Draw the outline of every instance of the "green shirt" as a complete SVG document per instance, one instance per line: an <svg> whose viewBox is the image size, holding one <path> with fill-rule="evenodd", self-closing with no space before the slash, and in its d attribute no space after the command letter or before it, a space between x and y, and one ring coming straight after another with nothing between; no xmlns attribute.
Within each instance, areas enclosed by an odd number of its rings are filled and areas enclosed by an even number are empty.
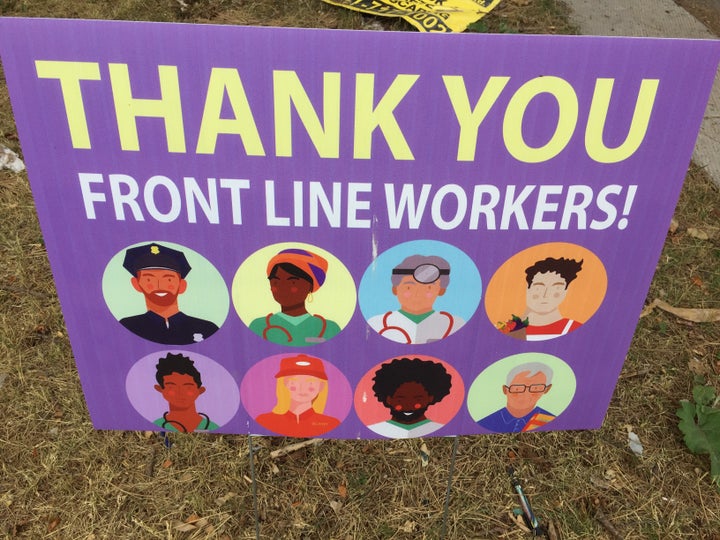
<svg viewBox="0 0 720 540"><path fill-rule="evenodd" d="M290 316L280 312L253 320L249 326L250 330L265 339L273 343L294 346L307 346L323 342L337 335L340 331L340 327L334 322L317 315L305 314L298 316Z"/></svg>

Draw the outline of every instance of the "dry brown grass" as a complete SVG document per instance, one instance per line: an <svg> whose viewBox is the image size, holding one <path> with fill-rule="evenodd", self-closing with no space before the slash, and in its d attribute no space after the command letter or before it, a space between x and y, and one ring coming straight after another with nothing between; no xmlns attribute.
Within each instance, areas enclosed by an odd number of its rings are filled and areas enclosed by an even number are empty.
<svg viewBox="0 0 720 540"><path fill-rule="evenodd" d="M80 388L25 174L0 171L0 358L2 476L0 480L0 534L6 538L107 539L151 539L255 538L258 528L262 538L315 539L374 539L465 538L527 538L509 516L517 505L504 468L513 462L542 523L552 523L563 538L704 539L720 539L720 494L711 486L707 457L694 456L685 448L675 415L679 400L690 397L694 375L701 372L718 387L720 336L718 325L689 324L658 310L641 320L602 430L470 437L452 438L399 441L328 441L273 460L269 452L293 442L289 439L210 435L176 436L169 450L155 434L93 431ZM184 11L177 1L0 0L0 13L13 15L163 20L362 29L372 19L313 0L188 0ZM720 193L700 169L690 169L677 213L678 230L669 236L649 296L686 307L720 307ZM483 22L490 31L573 32L553 0L505 1ZM4 82L0 78L0 143L20 151ZM627 425L639 435L646 449L640 458L627 448ZM259 523L255 519L248 444L253 444ZM446 518L444 506L451 464L455 474ZM700 240L687 233L690 226L707 231L711 240ZM411 30L403 21L381 21L386 28ZM420 455L423 442L430 457L425 467Z"/></svg>

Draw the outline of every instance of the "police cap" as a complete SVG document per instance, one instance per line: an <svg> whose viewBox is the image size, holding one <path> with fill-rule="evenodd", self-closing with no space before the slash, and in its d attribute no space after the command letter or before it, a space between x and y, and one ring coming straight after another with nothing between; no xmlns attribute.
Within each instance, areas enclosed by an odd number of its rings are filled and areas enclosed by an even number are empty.
<svg viewBox="0 0 720 540"><path fill-rule="evenodd" d="M177 272L183 280L191 268L183 252L156 243L152 243L127 249L123 263L123 267L135 277L140 270L147 269L168 269Z"/></svg>

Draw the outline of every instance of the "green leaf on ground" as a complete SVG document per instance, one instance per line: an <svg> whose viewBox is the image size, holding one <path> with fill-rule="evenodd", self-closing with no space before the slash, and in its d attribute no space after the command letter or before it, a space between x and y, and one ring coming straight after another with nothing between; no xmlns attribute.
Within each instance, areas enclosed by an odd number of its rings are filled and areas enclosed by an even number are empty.
<svg viewBox="0 0 720 540"><path fill-rule="evenodd" d="M715 400L715 393L713 387L697 385L693 390L694 403L684 399L680 402L681 407L676 413L680 420L678 425L684 436L684 440L690 451L696 454L709 454L711 463L711 476L714 483L720 488L720 409L711 406Z"/></svg>

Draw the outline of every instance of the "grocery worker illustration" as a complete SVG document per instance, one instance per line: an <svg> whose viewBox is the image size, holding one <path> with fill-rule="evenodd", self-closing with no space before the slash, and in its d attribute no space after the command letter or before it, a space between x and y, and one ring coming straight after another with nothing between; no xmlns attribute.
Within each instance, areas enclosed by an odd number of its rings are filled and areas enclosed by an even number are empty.
<svg viewBox="0 0 720 540"><path fill-rule="evenodd" d="M454 333L465 324L463 319L446 311L436 311L433 306L437 297L444 295L450 281L451 268L446 260L438 256L427 256L416 254L406 258L392 270L391 280L392 290L400 305L399 309L370 317L368 323L371 328L386 338L399 343L412 344L423 344L440 340Z"/></svg>
<svg viewBox="0 0 720 540"><path fill-rule="evenodd" d="M567 294L569 285L575 280L583 265L583 260L577 261L573 259L549 257L537 262L525 270L527 285L526 301L527 305L526 315L528 322L526 329L526 341L540 341L550 339L564 335L580 327L583 323L564 316L559 310Z"/></svg>
<svg viewBox="0 0 720 540"><path fill-rule="evenodd" d="M144 296L147 311L143 314L123 318L119 322L126 328L140 337L160 344L190 344L202 341L210 336L218 330L218 326L212 322L185 314L179 308L178 297L187 290L188 285L185 278L192 269L184 253L157 243L152 243L126 249L123 266L132 276L131 281L132 287Z"/></svg>
<svg viewBox="0 0 720 540"><path fill-rule="evenodd" d="M340 331L339 325L317 313L313 314L308 311L307 304L312 302L313 296L322 286L326 279L328 268L327 260L315 253L302 249L284 249L270 259L267 266L267 276L273 298L280 306L280 311L254 319L249 326L252 331L264 339L273 343L294 346L307 346L323 342L337 335Z"/></svg>
<svg viewBox="0 0 720 540"><path fill-rule="evenodd" d="M317 358L302 354L281 359L279 369L275 375L276 383L276 403L271 412L261 414L256 417L258 424L270 430L283 435L295 437L314 437L340 426L340 420L324 413L329 393L328 377L323 362Z"/></svg>

